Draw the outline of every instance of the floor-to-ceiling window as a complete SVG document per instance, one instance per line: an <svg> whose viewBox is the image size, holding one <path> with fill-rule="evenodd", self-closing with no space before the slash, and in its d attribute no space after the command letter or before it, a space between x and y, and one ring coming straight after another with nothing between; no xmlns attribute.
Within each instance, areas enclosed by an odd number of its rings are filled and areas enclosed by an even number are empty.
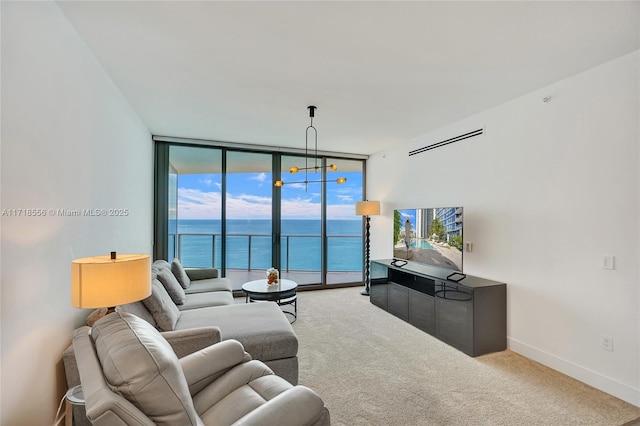
<svg viewBox="0 0 640 426"><path fill-rule="evenodd" d="M222 267L221 248L222 216L222 151L218 149L172 145L169 149L169 184L168 188L169 210L169 230L168 245L169 259L177 256L186 267Z"/></svg>
<svg viewBox="0 0 640 426"><path fill-rule="evenodd" d="M257 276L264 277L265 271L273 265L272 252L272 194L273 190L272 159L271 154L226 150L225 185L225 233L226 275L238 290L243 282L253 279Z"/></svg>
<svg viewBox="0 0 640 426"><path fill-rule="evenodd" d="M291 175L288 171L295 167L301 169L307 166L303 157L282 155L281 160L282 180L286 183L280 188L281 224L281 271L284 278L291 279L300 284L317 284L322 282L322 183L299 183L305 181L306 177L311 177L316 174L303 171Z"/></svg>
<svg viewBox="0 0 640 426"><path fill-rule="evenodd" d="M362 217L355 215L355 202L363 200L363 174L362 169L363 165L361 161L333 158L327 158L327 163L336 165L337 170L331 174L347 178L343 184L327 183L333 187L327 191L326 212L326 241L327 265L326 284L340 284L344 282L361 281L363 258ZM328 175L326 180L330 180Z"/></svg>
<svg viewBox="0 0 640 426"><path fill-rule="evenodd" d="M281 277L295 280L301 285L342 285L362 282L362 218L354 213L354 203L363 199L364 159L319 156L319 172L289 174L293 166L303 167L308 159L298 153L273 152L242 148L178 144L163 141L156 143L156 232L154 257L170 260L177 256L186 267L216 267L230 279L235 290L239 290L245 281L265 277L265 269L274 266L281 270ZM274 187L274 181L281 178L286 182L282 187ZM334 181L339 177L347 177L346 182L339 184ZM335 165L337 170L328 169L329 164ZM297 183L306 180L310 183Z"/></svg>

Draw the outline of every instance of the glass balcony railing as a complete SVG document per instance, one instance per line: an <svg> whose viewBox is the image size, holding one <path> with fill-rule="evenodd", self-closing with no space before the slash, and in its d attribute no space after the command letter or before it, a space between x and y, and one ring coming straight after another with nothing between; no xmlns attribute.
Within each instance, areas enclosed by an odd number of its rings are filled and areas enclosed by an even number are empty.
<svg viewBox="0 0 640 426"><path fill-rule="evenodd" d="M169 258L178 257L185 267L221 267L221 234L185 233L169 234ZM271 267L272 236L268 234L227 234L226 269L255 270L265 270ZM321 271L321 235L281 235L281 269L285 271L306 271L317 272ZM358 235L330 235L325 238L328 251L327 272L362 272L363 254L362 237Z"/></svg>

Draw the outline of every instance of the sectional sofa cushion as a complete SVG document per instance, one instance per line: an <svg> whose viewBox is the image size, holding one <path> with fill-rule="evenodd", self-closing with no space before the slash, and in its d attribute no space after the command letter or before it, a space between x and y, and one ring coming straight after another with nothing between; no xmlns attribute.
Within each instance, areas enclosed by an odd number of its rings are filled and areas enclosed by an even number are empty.
<svg viewBox="0 0 640 426"><path fill-rule="evenodd" d="M159 329L163 331L167 331L174 330L180 316L180 312L162 284L158 279L152 279L152 294L148 297L142 300L143 303L152 315L155 322Z"/></svg>
<svg viewBox="0 0 640 426"><path fill-rule="evenodd" d="M263 361L268 361L298 356L298 341L294 331L288 320L278 305L272 302L265 302L261 303L244 303L213 307L207 307L181 311L175 329L189 329L209 325L214 325L220 328L222 340L233 338L241 342L247 352L251 354L253 358ZM297 373L295 379L297 384Z"/></svg>
<svg viewBox="0 0 640 426"><path fill-rule="evenodd" d="M192 279L189 288L185 289L185 293L189 295L191 294L198 293L213 292L224 291L231 292L232 290L231 282L226 278L211 278L207 279L197 279L199 280ZM191 270L187 273L191 274Z"/></svg>
<svg viewBox="0 0 640 426"><path fill-rule="evenodd" d="M171 271L177 279L177 280L183 289L188 289L191 283L191 281L185 270L181 264L180 260L178 258L174 258L171 264Z"/></svg>
<svg viewBox="0 0 640 426"><path fill-rule="evenodd" d="M185 292L184 290L170 269L160 269L157 274L157 278L163 285L167 291L167 292L176 305L183 305L185 302Z"/></svg>
<svg viewBox="0 0 640 426"><path fill-rule="evenodd" d="M106 379L113 389L144 412L157 425L202 425L202 421L195 410L187 382L179 361L171 346L152 325L132 314L116 312L104 317L95 323L91 331L91 336Z"/></svg>
<svg viewBox="0 0 640 426"><path fill-rule="evenodd" d="M185 302L181 305L177 305L177 308L181 311L205 307L229 305L234 304L234 299L231 291L210 291L212 292L207 292L188 294L186 295Z"/></svg>

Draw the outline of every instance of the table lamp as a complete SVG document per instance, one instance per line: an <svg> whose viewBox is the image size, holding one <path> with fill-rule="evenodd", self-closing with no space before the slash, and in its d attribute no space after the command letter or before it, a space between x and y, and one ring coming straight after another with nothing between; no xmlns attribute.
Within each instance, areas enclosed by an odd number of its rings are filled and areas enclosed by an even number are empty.
<svg viewBox="0 0 640 426"><path fill-rule="evenodd" d="M99 308L88 317L87 322L89 326L103 316L115 311L116 306L144 299L151 294L151 265L150 256L146 254L117 254L112 251L110 255L89 257L73 260L71 265L72 305L78 308Z"/></svg>
<svg viewBox="0 0 640 426"><path fill-rule="evenodd" d="M380 201L365 201L356 202L355 207L355 215L365 216L366 220L365 257L365 289L360 292L360 294L369 296L370 282L370 262L369 258L370 254L370 216L380 214Z"/></svg>

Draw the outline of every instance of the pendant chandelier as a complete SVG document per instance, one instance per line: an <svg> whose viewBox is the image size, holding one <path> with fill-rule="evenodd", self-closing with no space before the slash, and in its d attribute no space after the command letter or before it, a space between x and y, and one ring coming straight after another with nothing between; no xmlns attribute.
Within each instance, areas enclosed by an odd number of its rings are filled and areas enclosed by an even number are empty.
<svg viewBox="0 0 640 426"><path fill-rule="evenodd" d="M337 166L333 164L326 166L318 165L317 132L316 128L313 125L313 120L317 107L313 106L308 106L310 119L310 124L307 128L305 134L305 167L293 167L288 171L292 174L298 173L300 171L304 171L305 176L303 181L284 182L283 180L276 180L273 186L280 187L286 184L299 184L303 183L305 186L305 193L309 183L335 182L338 184L346 183L347 179L346 177L340 177L334 180L309 180L308 173L311 169L316 173L325 168L329 171L337 171ZM309 150L308 146L309 140L309 131L313 130L314 146L314 166L309 166Z"/></svg>

